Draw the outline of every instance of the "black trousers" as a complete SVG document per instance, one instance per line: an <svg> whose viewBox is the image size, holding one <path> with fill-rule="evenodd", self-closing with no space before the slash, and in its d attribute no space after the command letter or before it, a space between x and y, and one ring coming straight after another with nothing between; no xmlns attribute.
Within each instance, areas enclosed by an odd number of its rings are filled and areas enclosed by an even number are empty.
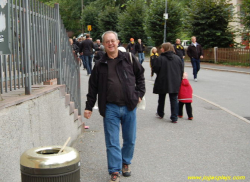
<svg viewBox="0 0 250 182"><path fill-rule="evenodd" d="M189 118L192 117L193 117L192 112L192 108L191 103L185 103L179 101L179 110L178 114L179 116L183 116L183 109L184 103L186 107L186 111Z"/></svg>
<svg viewBox="0 0 250 182"><path fill-rule="evenodd" d="M171 110L171 114L170 119L173 121L177 121L178 119L177 115L178 113L178 93L169 93L170 104ZM166 94L159 94L158 105L157 112L159 116L163 118L165 114L164 112L165 102Z"/></svg>

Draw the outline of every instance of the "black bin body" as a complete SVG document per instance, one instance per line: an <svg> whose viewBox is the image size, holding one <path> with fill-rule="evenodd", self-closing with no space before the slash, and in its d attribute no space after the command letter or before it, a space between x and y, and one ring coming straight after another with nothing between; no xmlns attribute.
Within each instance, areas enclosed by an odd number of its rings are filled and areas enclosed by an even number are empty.
<svg viewBox="0 0 250 182"><path fill-rule="evenodd" d="M80 160L79 153L73 148L69 147L65 147L65 149L59 155L58 153L62 146L49 146L47 147L43 147L35 148L28 150L22 154L20 161L21 175L22 182L80 182Z"/></svg>

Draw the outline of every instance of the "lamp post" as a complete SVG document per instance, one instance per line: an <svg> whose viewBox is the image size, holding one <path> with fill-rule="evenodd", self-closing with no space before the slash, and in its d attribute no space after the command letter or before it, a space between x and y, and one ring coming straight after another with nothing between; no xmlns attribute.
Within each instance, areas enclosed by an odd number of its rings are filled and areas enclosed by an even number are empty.
<svg viewBox="0 0 250 182"><path fill-rule="evenodd" d="M165 14L164 12L163 16L165 20L164 27L164 36L163 43L167 42L166 41L166 36L167 22L168 17L167 10L167 0L166 0L165 7Z"/></svg>

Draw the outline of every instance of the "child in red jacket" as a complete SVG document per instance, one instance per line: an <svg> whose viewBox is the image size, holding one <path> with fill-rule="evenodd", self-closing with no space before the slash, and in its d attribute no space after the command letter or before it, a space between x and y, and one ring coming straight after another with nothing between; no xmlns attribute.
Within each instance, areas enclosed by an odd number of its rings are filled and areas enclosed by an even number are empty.
<svg viewBox="0 0 250 182"><path fill-rule="evenodd" d="M192 105L191 107L192 100L192 96L193 90L187 78L188 75L185 71L183 74L183 80L182 80L178 96L179 104L179 110L178 117L181 118L183 117L183 108L184 104L186 105L186 109L189 121L193 119L192 110Z"/></svg>

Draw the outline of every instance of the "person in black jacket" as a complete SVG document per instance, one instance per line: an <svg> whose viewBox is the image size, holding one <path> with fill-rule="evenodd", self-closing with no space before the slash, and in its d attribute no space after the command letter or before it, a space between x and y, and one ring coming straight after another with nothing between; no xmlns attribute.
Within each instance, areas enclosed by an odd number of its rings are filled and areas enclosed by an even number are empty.
<svg viewBox="0 0 250 182"><path fill-rule="evenodd" d="M161 50L163 53L158 57L154 63L153 68L153 70L157 75L154 86L153 90L153 94L154 93L159 95L158 106L156 116L160 118L163 118L165 114L164 111L166 94L169 93L169 96L171 108L171 115L170 119L171 119L173 123L177 123L178 117L177 118L178 112L178 103L177 98L182 79L183 72L184 68L183 69L183 64L180 58L174 53L174 49L171 43L163 43L162 46Z"/></svg>
<svg viewBox="0 0 250 182"><path fill-rule="evenodd" d="M196 42L196 38L194 35L191 39L192 42L191 45L190 44L187 50L187 53L191 60L192 65L193 69L194 81L197 82L197 75L200 69L200 59L204 58L203 57L203 50L201 46L201 45Z"/></svg>
<svg viewBox="0 0 250 182"><path fill-rule="evenodd" d="M181 59L183 62L184 63L185 54L185 50L183 46L181 44L181 40L180 39L176 39L176 42L174 46L175 51L176 55L178 55Z"/></svg>
<svg viewBox="0 0 250 182"><path fill-rule="evenodd" d="M85 62L87 71L87 75L90 75L92 71L92 62L93 54L94 44L92 40L90 39L90 35L88 34L86 34L86 40L82 41L81 45L80 46L80 52L83 56L83 58Z"/></svg>
<svg viewBox="0 0 250 182"><path fill-rule="evenodd" d="M144 56L145 44L144 46L141 40L142 39L138 39L138 43L137 41L135 48L136 46L136 52L138 52L139 62L142 64L145 58Z"/></svg>
<svg viewBox="0 0 250 182"><path fill-rule="evenodd" d="M84 113L84 117L88 119L92 116L92 109L94 106L98 96L98 105L101 116L103 116L105 138L108 163L108 170L111 175L111 181L119 181L121 171L124 176L131 176L130 166L133 155L136 135L136 106L141 100L145 93L145 86L144 69L133 54L131 60L129 53L118 51L118 37L116 32L108 31L102 35L103 46L104 45L106 53L95 65L89 80L89 88L87 96L86 107ZM119 132L120 124L122 128L123 144L122 150L120 147L119 140Z"/></svg>
<svg viewBox="0 0 250 182"><path fill-rule="evenodd" d="M136 48L134 40L134 38L130 38L130 42L127 46L126 50L127 50L133 54L135 55L136 53Z"/></svg>

